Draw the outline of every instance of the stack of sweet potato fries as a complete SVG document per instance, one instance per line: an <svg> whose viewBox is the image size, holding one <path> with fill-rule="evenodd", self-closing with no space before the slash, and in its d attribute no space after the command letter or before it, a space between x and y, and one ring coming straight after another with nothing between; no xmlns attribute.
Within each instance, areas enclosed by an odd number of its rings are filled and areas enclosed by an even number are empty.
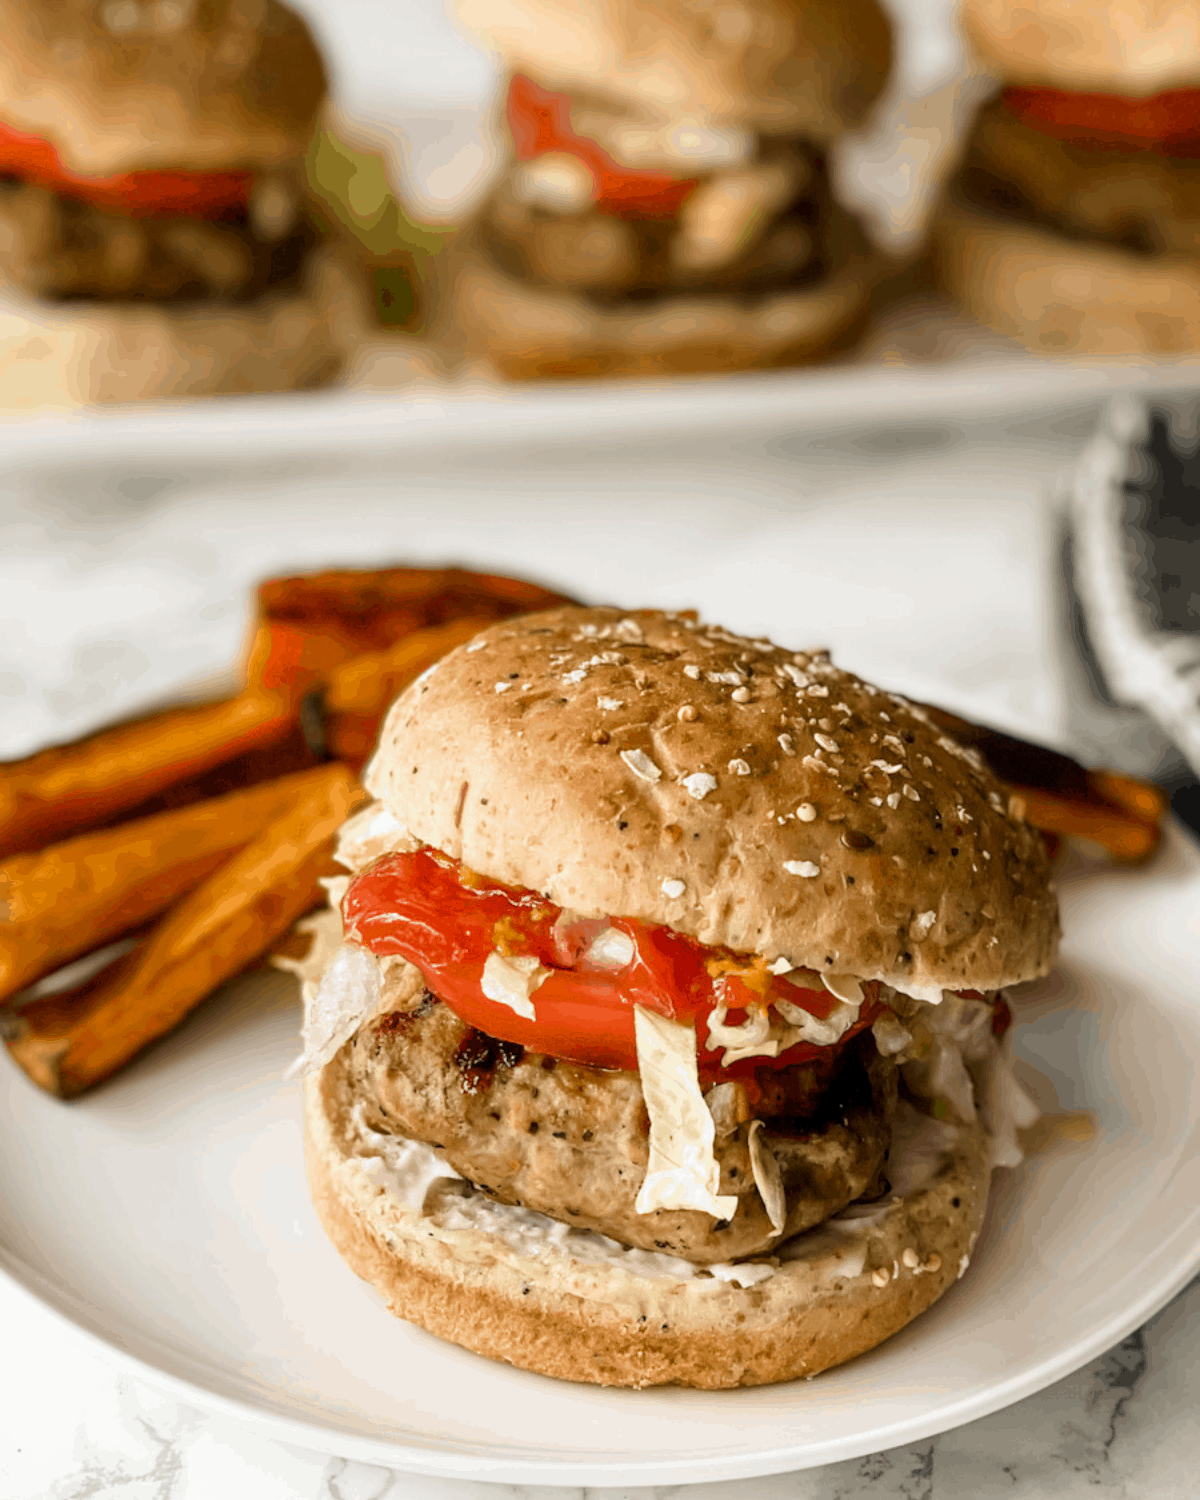
<svg viewBox="0 0 1200 1500"><path fill-rule="evenodd" d="M398 568L274 579L261 586L242 692L220 702L161 713L0 768L0 1031L13 1058L37 1086L62 1099L72 1098L98 1083L183 1019L204 997L278 945L298 918L325 898L318 880L335 872L331 859L334 831L365 798L356 781L392 699L435 660L492 620L564 602L562 596L520 580L461 571ZM1049 836L1080 835L1132 863L1148 858L1159 840L1164 798L1150 784L1084 769L1065 757L930 709L951 733L979 749L1025 801L1029 819ZM65 965L122 939L124 950L96 975L72 987L30 988Z"/></svg>
<svg viewBox="0 0 1200 1500"><path fill-rule="evenodd" d="M335 830L364 798L356 780L392 698L439 657L494 619L563 602L562 596L526 582L461 571L400 568L273 579L258 590L258 621L248 652L243 691L225 701L158 714L0 768L0 1004L0 1027L10 1053L35 1084L63 1099L76 1096L114 1072L145 1045L175 1026L203 997L277 945L298 918L325 898L318 879L336 872L331 856ZM22 990L81 956L132 935L136 943L83 985L21 1001Z"/></svg>

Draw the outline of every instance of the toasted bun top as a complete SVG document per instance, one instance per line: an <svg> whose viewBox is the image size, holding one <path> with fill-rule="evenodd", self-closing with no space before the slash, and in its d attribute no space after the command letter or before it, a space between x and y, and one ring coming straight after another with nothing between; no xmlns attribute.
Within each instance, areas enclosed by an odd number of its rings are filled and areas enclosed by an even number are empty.
<svg viewBox="0 0 1200 1500"><path fill-rule="evenodd" d="M834 667L825 652L792 652L667 613L568 607L503 622L452 653L396 700L365 780L413 836L499 881L541 891L557 904L590 916L621 915L668 925L701 941L825 971L882 979L910 993L999 986L1044 974L1054 954L1059 924L1043 841L979 759L935 728L921 709Z"/></svg>
<svg viewBox="0 0 1200 1500"><path fill-rule="evenodd" d="M1104 5L1082 3L1078 0L963 0L963 24L976 50L1012 83L1141 96L1200 82L1200 6L1193 0L1116 0Z"/></svg>
<svg viewBox="0 0 1200 1500"><path fill-rule="evenodd" d="M68 169L97 176L140 170L216 171L279 165L298 157L306 147L326 85L322 60L306 24L277 0L0 0L0 120L12 127L53 141Z"/></svg>
<svg viewBox="0 0 1200 1500"><path fill-rule="evenodd" d="M514 69L528 74L549 87L569 91L573 85L622 97L649 126L657 116L832 139L857 122L882 89L891 61L891 32L877 0L732 0L712 8L685 0L455 0L462 22L491 42Z"/></svg>

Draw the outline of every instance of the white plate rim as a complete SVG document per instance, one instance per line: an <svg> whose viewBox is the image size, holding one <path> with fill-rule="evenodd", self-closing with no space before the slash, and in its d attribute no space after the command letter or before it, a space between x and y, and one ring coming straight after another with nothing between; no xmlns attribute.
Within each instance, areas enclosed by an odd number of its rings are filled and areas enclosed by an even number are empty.
<svg viewBox="0 0 1200 1500"><path fill-rule="evenodd" d="M1008 1407L1076 1371L1126 1338L1181 1292L1200 1271L1200 1241L1191 1254L1133 1304L1042 1363L963 1400L879 1429L868 1442L861 1435L806 1444L801 1448L780 1447L754 1455L718 1456L681 1463L676 1457L660 1461L640 1459L634 1468L619 1460L570 1465L558 1460L498 1459L485 1453L449 1452L353 1434L302 1419L288 1417L220 1393L123 1348L87 1326L11 1266L0 1251L0 1274L13 1288L80 1335L107 1360L181 1400L264 1431L276 1439L329 1455L447 1479L490 1479L511 1484L617 1486L694 1483L756 1478L818 1467L925 1440Z"/></svg>

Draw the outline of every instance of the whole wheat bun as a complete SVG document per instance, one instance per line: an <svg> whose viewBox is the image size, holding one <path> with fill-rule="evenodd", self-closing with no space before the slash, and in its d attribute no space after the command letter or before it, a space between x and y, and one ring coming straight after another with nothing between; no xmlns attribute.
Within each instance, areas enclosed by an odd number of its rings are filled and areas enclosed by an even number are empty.
<svg viewBox="0 0 1200 1500"><path fill-rule="evenodd" d="M881 264L867 255L853 257L815 284L754 298L713 292L662 296L638 306L612 310L565 291L532 286L508 274L468 242L448 252L447 279L452 286L450 324L467 360L485 360L506 379L710 373L801 363L826 358L853 342L867 321L872 289L881 276Z"/></svg>
<svg viewBox="0 0 1200 1500"><path fill-rule="evenodd" d="M519 1251L483 1228L448 1228L408 1207L356 1164L361 1153L352 1123L353 1096L339 1055L306 1083L307 1170L317 1214L332 1243L353 1270L379 1292L395 1314L474 1352L543 1374L593 1384L640 1387L671 1383L711 1389L755 1385L813 1375L875 1346L930 1306L964 1270L985 1212L990 1171L987 1139L980 1126L953 1127L954 1145L930 1179L863 1221L861 1235L814 1231L803 1258L787 1261L768 1278L747 1289L715 1279L650 1279L613 1264L576 1259L566 1253ZM860 1265L846 1262L856 1243L864 1249Z"/></svg>
<svg viewBox="0 0 1200 1500"><path fill-rule="evenodd" d="M833 666L824 653L797 653L662 612L568 607L501 623L452 653L402 695L390 710L365 781L416 841L432 845L495 880L537 890L563 907L591 916L622 915L670 926L703 942L831 972L881 980L918 997L947 988L988 990L1046 973L1055 951L1059 924L1043 840L980 760L936 728L922 710Z"/></svg>
<svg viewBox="0 0 1200 1500"><path fill-rule="evenodd" d="M327 245L314 252L305 268L303 285L241 304L214 302L184 307L149 303L51 302L33 299L0 282L0 411L38 411L144 399L303 389L324 385L336 378L360 343L370 315L360 274L338 249Z"/></svg>
<svg viewBox="0 0 1200 1500"><path fill-rule="evenodd" d="M962 23L975 50L1011 83L1138 96L1200 83L1200 7L1192 0L1117 0L1103 5L1082 3L1078 0L963 0Z"/></svg>
<svg viewBox="0 0 1200 1500"><path fill-rule="evenodd" d="M883 86L891 63L891 31L877 0L736 0L713 9L673 0L455 0L460 20L498 49L509 65L552 88L570 92L573 85L627 100L632 113L645 118L684 118L830 142L858 123Z"/></svg>
<svg viewBox="0 0 1200 1500"><path fill-rule="evenodd" d="M1105 242L1090 242L971 209L951 194L940 210L931 229L931 250L936 279L944 291L980 322L1039 353L1081 357L1110 357L1121 361L1193 356L1200 345L1200 261L1184 252L1146 257Z"/></svg>
<svg viewBox="0 0 1200 1500"><path fill-rule="evenodd" d="M324 66L307 24L277 0L0 0L0 122L52 141L69 170L98 177L151 169L210 171L278 167L298 159L308 143L325 90Z"/></svg>

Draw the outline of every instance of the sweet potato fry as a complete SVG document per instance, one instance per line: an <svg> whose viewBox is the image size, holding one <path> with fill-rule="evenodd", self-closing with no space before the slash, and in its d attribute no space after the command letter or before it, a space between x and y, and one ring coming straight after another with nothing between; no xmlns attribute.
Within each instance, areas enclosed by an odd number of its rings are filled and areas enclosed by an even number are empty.
<svg viewBox="0 0 1200 1500"><path fill-rule="evenodd" d="M304 695L352 657L391 648L408 633L469 616L481 622L566 601L558 594L520 580L453 569L398 569L345 571L270 580L259 591L261 619L248 650L246 691L223 702L165 713L103 731L75 744L43 751L23 761L0 767L0 858L107 825L123 816L147 814L300 768L318 758L299 738L299 721ZM233 777L216 775L236 761L241 763Z"/></svg>
<svg viewBox="0 0 1200 1500"><path fill-rule="evenodd" d="M1092 795L1111 805L1120 807L1150 826L1159 826L1169 804L1169 798L1162 788L1143 780L1108 771L1095 770L1087 772L1087 784Z"/></svg>
<svg viewBox="0 0 1200 1500"><path fill-rule="evenodd" d="M162 788L99 826L110 826L183 807L313 768L325 759L322 730L316 739L307 739L296 721L286 737L257 749L244 752L194 776Z"/></svg>
<svg viewBox="0 0 1200 1500"><path fill-rule="evenodd" d="M258 588L259 617L272 624L320 634L347 647L346 655L386 649L406 633L471 615L493 619L570 602L565 596L524 580L454 568L400 568L368 571L340 570L268 580Z"/></svg>
<svg viewBox="0 0 1200 1500"><path fill-rule="evenodd" d="M410 633L386 651L359 655L332 671L322 700L326 724L326 744L332 755L360 767L374 747L384 715L397 695L445 654L469 639L492 620L486 617L470 616L452 622Z"/></svg>
<svg viewBox="0 0 1200 1500"><path fill-rule="evenodd" d="M1152 855L1162 838L1159 823L1146 821L1097 798L1091 800L1057 793L1039 787L1013 786L1011 790L1025 801L1027 821L1044 833L1084 839L1103 847L1117 860L1127 863L1142 863Z"/></svg>
<svg viewBox="0 0 1200 1500"><path fill-rule="evenodd" d="M150 922L206 878L307 792L324 784L329 773L322 769L301 773L204 802L56 844L40 852L14 856L0 863L0 1001L68 962Z"/></svg>
<svg viewBox="0 0 1200 1500"><path fill-rule="evenodd" d="M324 897L317 879L332 872L331 855L335 830L365 797L346 768L334 764L317 774L286 811L169 912L140 946L73 994L33 1001L7 1020L5 1041L13 1057L36 1085L61 1098L72 1098L108 1076L151 1041L175 1027L201 999L272 947L298 917Z"/></svg>
<svg viewBox="0 0 1200 1500"><path fill-rule="evenodd" d="M922 705L933 720L961 742L979 751L992 768L1024 800L1029 821L1046 835L1078 837L1103 846L1116 860L1139 864L1151 857L1161 840L1161 825L1168 801L1163 791L1151 783L1114 772L1088 770L1064 754L973 723L934 706Z"/></svg>
<svg viewBox="0 0 1200 1500"><path fill-rule="evenodd" d="M110 821L164 788L199 775L236 756L285 741L294 734L294 716L289 706L257 689L214 704L171 711L106 730L74 744L44 750L27 759L0 767L0 857L29 850Z"/></svg>
<svg viewBox="0 0 1200 1500"><path fill-rule="evenodd" d="M485 621L568 602L566 597L522 580L452 568L432 569L397 568L371 571L342 570L268 580L258 590L260 622L247 656L246 679L271 691L288 690L297 696L326 678L339 664L357 655L387 650L410 633L470 616Z"/></svg>
<svg viewBox="0 0 1200 1500"><path fill-rule="evenodd" d="M998 777L1015 785L1037 786L1050 791L1087 798L1088 792L1087 773L1082 765L1063 753L972 722L935 705L921 704L932 720L959 742L979 751Z"/></svg>

